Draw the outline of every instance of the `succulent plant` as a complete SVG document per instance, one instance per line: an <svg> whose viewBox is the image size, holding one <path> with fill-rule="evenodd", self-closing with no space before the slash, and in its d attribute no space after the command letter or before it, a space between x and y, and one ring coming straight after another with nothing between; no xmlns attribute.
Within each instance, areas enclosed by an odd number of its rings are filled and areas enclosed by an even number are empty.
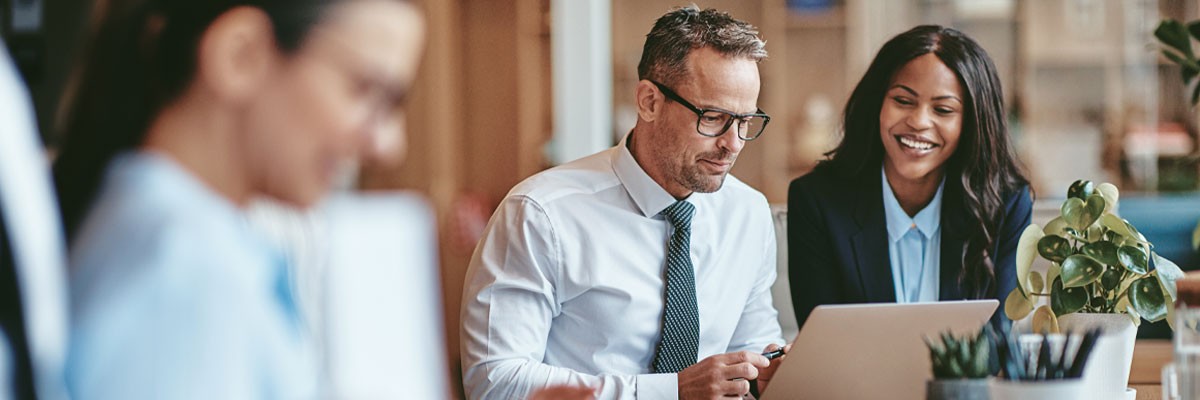
<svg viewBox="0 0 1200 400"><path fill-rule="evenodd" d="M1172 262L1154 252L1154 247L1132 224L1112 213L1118 204L1119 192L1114 185L1107 183L1097 185L1081 179L1070 186L1067 199L1061 207L1061 215L1048 222L1044 228L1032 223L1020 237L1017 250L1017 269L1018 285L1005 300L1005 313L1013 320L1023 319L1033 311L1032 326L1035 332L1058 332L1057 317L1075 312L1096 313L1126 313L1135 325L1143 319L1154 322L1165 319L1172 324L1173 304L1176 296L1174 281L1184 276L1182 270ZM1030 268L1036 255L1051 262L1045 277ZM1048 297L1048 304L1033 310L1037 297Z"/></svg>
<svg viewBox="0 0 1200 400"><path fill-rule="evenodd" d="M993 345L985 330L980 330L978 334L972 335L968 334L957 338L948 331L941 334L940 343L936 343L928 337L924 339L930 351L933 374L936 379L966 379L983 378L989 376L993 369L990 361Z"/></svg>

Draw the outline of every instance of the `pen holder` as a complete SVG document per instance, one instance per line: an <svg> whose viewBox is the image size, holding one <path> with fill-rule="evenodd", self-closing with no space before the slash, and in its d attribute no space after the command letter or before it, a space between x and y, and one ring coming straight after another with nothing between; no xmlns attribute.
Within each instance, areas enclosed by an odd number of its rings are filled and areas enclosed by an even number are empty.
<svg viewBox="0 0 1200 400"><path fill-rule="evenodd" d="M994 379L988 387L992 400L1019 399L1044 399L1048 400L1073 399L1094 399L1088 396L1088 387L1082 378L1095 344L1101 335L1100 329L1094 329L1082 334L1064 335L1060 334L1040 335L1033 334L1017 335L1003 328L998 334L997 351L1000 355L1005 379Z"/></svg>
<svg viewBox="0 0 1200 400"><path fill-rule="evenodd" d="M1200 400L1200 368L1187 361L1175 361L1164 366L1162 374L1161 388L1163 400Z"/></svg>
<svg viewBox="0 0 1200 400"><path fill-rule="evenodd" d="M1084 400L1084 387L1082 379L1070 379L1035 381L1013 381L998 379L993 379L989 385L989 392L992 400Z"/></svg>

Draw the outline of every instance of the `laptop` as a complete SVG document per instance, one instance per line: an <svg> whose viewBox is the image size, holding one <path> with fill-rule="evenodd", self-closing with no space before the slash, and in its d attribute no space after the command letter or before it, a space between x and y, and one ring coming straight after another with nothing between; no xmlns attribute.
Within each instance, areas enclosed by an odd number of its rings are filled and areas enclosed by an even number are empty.
<svg viewBox="0 0 1200 400"><path fill-rule="evenodd" d="M801 328L785 361L779 366L762 400L823 399L924 399L926 382L932 375L928 349L923 340L924 336L935 337L948 329L956 334L978 331L990 318L999 305L997 300L982 300L900 304L891 303L817 306Z"/></svg>

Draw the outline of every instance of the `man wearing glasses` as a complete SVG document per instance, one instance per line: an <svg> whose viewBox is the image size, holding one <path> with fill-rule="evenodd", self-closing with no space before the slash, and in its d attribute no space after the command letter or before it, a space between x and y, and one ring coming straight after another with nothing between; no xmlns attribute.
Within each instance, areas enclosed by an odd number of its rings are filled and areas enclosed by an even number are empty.
<svg viewBox="0 0 1200 400"><path fill-rule="evenodd" d="M554 385L592 386L600 398L683 399L746 395L755 383L762 389L777 364L760 354L783 344L769 289L775 278L775 238L766 197L735 178L727 176L743 146L760 136L770 119L757 105L760 83L757 63L767 55L756 28L719 11L689 7L671 11L657 20L644 45L636 94L638 124L617 146L532 176L516 186L500 204L475 252L466 279L462 315L462 354L464 381L468 399L526 398L536 389Z"/></svg>

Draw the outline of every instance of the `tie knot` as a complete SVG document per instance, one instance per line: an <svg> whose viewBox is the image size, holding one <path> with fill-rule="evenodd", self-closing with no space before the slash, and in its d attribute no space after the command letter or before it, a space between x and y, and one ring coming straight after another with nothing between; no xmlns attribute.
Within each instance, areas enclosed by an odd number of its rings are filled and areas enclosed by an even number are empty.
<svg viewBox="0 0 1200 400"><path fill-rule="evenodd" d="M690 229L690 224L694 211L694 206L687 202L680 200L665 209L660 213L677 229L683 230L686 229Z"/></svg>

